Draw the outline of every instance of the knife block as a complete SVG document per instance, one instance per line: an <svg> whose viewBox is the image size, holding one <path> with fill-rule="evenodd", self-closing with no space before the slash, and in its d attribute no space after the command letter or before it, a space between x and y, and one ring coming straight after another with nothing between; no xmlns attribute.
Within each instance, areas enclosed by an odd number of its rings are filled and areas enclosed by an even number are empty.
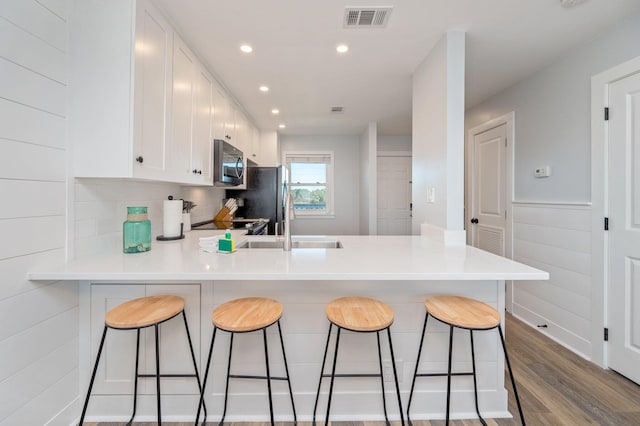
<svg viewBox="0 0 640 426"><path fill-rule="evenodd" d="M214 216L213 221L216 222L232 222L233 220L233 216L230 211L227 207L222 207L216 215Z"/></svg>

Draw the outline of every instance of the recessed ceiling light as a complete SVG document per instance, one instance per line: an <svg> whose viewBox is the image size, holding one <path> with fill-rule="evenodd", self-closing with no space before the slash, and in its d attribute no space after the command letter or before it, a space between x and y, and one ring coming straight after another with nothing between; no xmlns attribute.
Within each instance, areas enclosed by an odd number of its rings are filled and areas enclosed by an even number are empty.
<svg viewBox="0 0 640 426"><path fill-rule="evenodd" d="M279 124L279 125L278 127L282 129L286 128L286 125L284 124Z"/></svg>
<svg viewBox="0 0 640 426"><path fill-rule="evenodd" d="M349 47L348 46L344 44L341 44L336 47L336 51L339 53L346 53L349 49Z"/></svg>
<svg viewBox="0 0 640 426"><path fill-rule="evenodd" d="M254 50L253 49L250 45L246 44L244 44L240 46L240 50L245 53L250 53Z"/></svg>
<svg viewBox="0 0 640 426"><path fill-rule="evenodd" d="M267 92L269 91L269 87L265 85L263 85L259 87L259 90L262 92Z"/></svg>
<svg viewBox="0 0 640 426"><path fill-rule="evenodd" d="M271 112L274 115L278 115L280 113L279 109L272 109Z"/></svg>

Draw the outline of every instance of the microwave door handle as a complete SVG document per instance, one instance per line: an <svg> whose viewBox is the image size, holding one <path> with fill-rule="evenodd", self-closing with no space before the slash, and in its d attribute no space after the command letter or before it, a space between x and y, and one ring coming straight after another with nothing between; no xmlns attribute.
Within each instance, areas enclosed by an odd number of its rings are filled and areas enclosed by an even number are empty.
<svg viewBox="0 0 640 426"><path fill-rule="evenodd" d="M242 178L243 174L243 167L244 167L241 156L240 158L239 156L236 161L235 168L237 178Z"/></svg>

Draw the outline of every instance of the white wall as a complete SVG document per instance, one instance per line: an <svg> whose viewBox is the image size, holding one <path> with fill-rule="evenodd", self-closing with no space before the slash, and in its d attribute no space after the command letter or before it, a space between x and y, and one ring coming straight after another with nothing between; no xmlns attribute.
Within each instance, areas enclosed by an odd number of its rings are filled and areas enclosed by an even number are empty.
<svg viewBox="0 0 640 426"><path fill-rule="evenodd" d="M396 151L411 152L412 148L412 140L411 136L383 136L379 135L377 142L377 151Z"/></svg>
<svg viewBox="0 0 640 426"><path fill-rule="evenodd" d="M325 151L330 150L334 151L334 203L335 217L324 219L297 217L292 223L292 231L294 235L333 235L340 234L349 235L359 233L359 180L360 176L359 157L359 141L357 136L280 136L280 152L305 150L314 151Z"/></svg>
<svg viewBox="0 0 640 426"><path fill-rule="evenodd" d="M76 282L30 282L24 279L26 272L42 265L64 262L65 258L66 204L65 164L67 153L66 119L67 111L67 19L70 2L65 0L5 0L0 11L0 97L0 192L4 201L0 204L0 233L3 237L0 254L0 373L0 425L29 425L44 424L56 417L52 424L70 424L77 414L78 378L78 291Z"/></svg>
<svg viewBox="0 0 640 426"><path fill-rule="evenodd" d="M413 114L412 123L413 163L413 234L419 233L421 224L429 224L447 231L462 231L464 227L463 209L464 205L464 115L464 78L465 32L452 31L443 36L415 71L413 77ZM432 204L427 202L427 188L435 188L435 200Z"/></svg>
<svg viewBox="0 0 640 426"><path fill-rule="evenodd" d="M517 201L590 202L590 170L591 166L590 145L590 80L593 75L640 55L640 14L617 24L608 32L596 39L571 51L561 59L485 102L466 111L466 128L468 129L515 110L515 197ZM554 176L544 179L534 179L533 168L551 164Z"/></svg>
<svg viewBox="0 0 640 426"><path fill-rule="evenodd" d="M360 235L375 235L377 232L377 130L377 123L371 122L360 136L359 141L360 181Z"/></svg>
<svg viewBox="0 0 640 426"><path fill-rule="evenodd" d="M494 118L515 110L514 173L515 178L513 218L514 222L514 258L551 272L551 279L544 283L514 283L514 313L534 325L545 322L549 327L540 330L589 359L601 364L603 357L602 330L603 299L595 295L602 294L601 281L592 278L592 265L598 263L591 257L602 251L591 247L591 218L604 212L591 211L591 200L591 95L590 88L591 76L640 55L640 14L628 18L597 38L570 51L556 62L481 104L467 110L465 127L469 129ZM554 175L544 179L534 179L533 168L551 164Z"/></svg>

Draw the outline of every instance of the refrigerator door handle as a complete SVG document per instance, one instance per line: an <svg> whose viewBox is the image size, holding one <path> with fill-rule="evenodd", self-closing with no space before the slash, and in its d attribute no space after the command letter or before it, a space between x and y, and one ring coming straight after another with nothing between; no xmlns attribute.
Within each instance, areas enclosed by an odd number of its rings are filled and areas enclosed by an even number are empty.
<svg viewBox="0 0 640 426"><path fill-rule="evenodd" d="M278 236L279 234L279 222L275 222L275 235Z"/></svg>

